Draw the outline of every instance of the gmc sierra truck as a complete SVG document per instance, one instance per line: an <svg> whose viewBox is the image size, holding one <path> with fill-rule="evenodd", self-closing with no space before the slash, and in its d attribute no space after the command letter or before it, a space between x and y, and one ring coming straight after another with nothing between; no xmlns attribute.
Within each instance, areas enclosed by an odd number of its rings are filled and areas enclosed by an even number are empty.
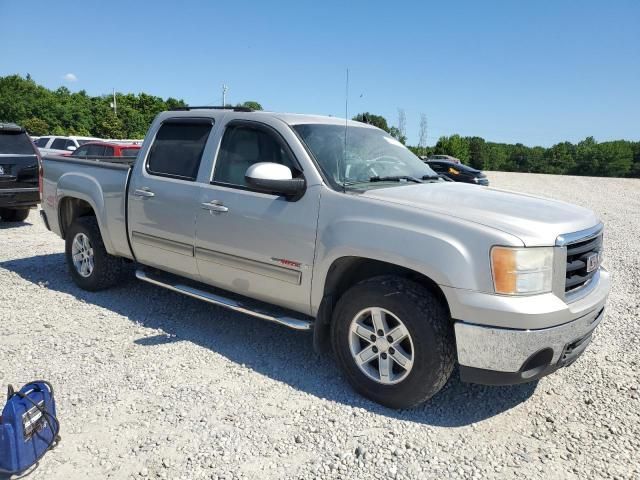
<svg viewBox="0 0 640 480"><path fill-rule="evenodd" d="M602 266L603 225L592 211L566 203L494 189L445 181L389 134L367 124L329 117L249 111L245 109L191 107L159 114L152 124L137 158L129 163L47 156L43 162L43 218L46 225L66 241L66 258L72 279L83 289L96 291L116 284L126 262L135 262L139 280L298 330L313 330L314 349L331 348L347 380L361 394L384 405L400 409L421 403L442 389L457 361L462 380L486 384L510 384L535 380L573 362L586 348L603 317L611 275Z"/></svg>

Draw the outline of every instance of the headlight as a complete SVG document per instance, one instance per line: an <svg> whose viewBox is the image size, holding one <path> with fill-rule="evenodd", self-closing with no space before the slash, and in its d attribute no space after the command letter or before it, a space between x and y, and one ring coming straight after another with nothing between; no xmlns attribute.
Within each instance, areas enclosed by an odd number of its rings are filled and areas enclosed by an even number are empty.
<svg viewBox="0 0 640 480"><path fill-rule="evenodd" d="M546 293L552 290L553 247L543 247L517 248L496 246L491 249L491 259L493 280L495 292L501 294L516 295Z"/></svg>

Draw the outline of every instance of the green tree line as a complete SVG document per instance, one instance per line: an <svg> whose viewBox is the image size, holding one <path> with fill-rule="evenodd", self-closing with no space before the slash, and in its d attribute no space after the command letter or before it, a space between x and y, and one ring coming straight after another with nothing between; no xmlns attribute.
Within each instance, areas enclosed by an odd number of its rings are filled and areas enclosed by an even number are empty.
<svg viewBox="0 0 640 480"><path fill-rule="evenodd" d="M90 96L84 91L71 92L65 87L51 90L39 85L29 76L12 75L0 78L0 122L14 122L25 127L31 135L79 135L106 138L143 138L155 115L162 111L187 106L183 100L172 98L165 99L144 93L134 94L117 93L117 117L111 107L112 95ZM408 146L417 155L449 154L476 168L488 170L601 176L640 177L640 143L623 140L596 142L592 136L576 144L566 142L558 143L550 148L491 142L479 137L463 137L457 134L440 138L434 146ZM406 138L400 128L388 124L387 120L382 116L365 112L355 116L354 120L370 123L388 132L402 143L406 143ZM247 101L240 105L256 109L263 109L257 101Z"/></svg>
<svg viewBox="0 0 640 480"><path fill-rule="evenodd" d="M0 77L0 121L14 122L24 127L31 135L38 136L49 134L56 135L71 135L94 136L105 138L143 138L155 115L164 110L185 106L183 101L172 98L164 99L143 93L137 94L117 94L117 117L111 107L112 95L90 96L83 90L73 93L65 87L51 90L37 84L28 76L24 78L18 75Z"/></svg>
<svg viewBox="0 0 640 480"><path fill-rule="evenodd" d="M465 137L456 134L449 136L442 136L433 147L407 146L418 156L428 156L436 154L444 154L454 156L466 164L479 169L488 170L575 175L622 177L640 177L640 142L618 140L597 143L593 137L589 137L576 144L569 142L561 142L548 148L537 146L531 147L520 144L511 144L490 142L480 137ZM398 134L398 129L389 125L384 117L366 112L357 115L352 119L374 125L386 131L403 143L406 139Z"/></svg>
<svg viewBox="0 0 640 480"><path fill-rule="evenodd" d="M183 100L172 98L165 99L144 93L134 94L116 93L117 116L111 105L113 95L90 96L83 90L73 93L65 87L51 90L37 84L28 74L26 78L17 75L0 77L0 121L17 123L22 126L33 136L52 135L69 135L92 136L103 138L139 139L143 138L153 119L159 112L187 106ZM254 101L248 101L241 105L256 109L262 109L261 105Z"/></svg>

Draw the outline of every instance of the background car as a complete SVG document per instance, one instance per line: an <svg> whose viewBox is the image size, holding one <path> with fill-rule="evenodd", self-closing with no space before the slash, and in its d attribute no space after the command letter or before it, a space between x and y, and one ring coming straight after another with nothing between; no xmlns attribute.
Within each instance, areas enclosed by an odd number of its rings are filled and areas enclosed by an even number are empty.
<svg viewBox="0 0 640 480"><path fill-rule="evenodd" d="M450 179L457 182L476 184L486 186L490 184L485 174L481 171L460 163L455 163L447 161L435 160L430 160L425 163L437 173Z"/></svg>
<svg viewBox="0 0 640 480"><path fill-rule="evenodd" d="M26 219L29 213L29 208L35 206L40 202L39 179L39 170L40 164L39 153L24 129L15 124L0 123L0 217L7 221L22 221Z"/></svg>
<svg viewBox="0 0 640 480"><path fill-rule="evenodd" d="M80 146L91 141L99 141L99 138L75 136L42 136L35 141L35 144L38 148L41 155L56 155L69 154L74 151Z"/></svg>
<svg viewBox="0 0 640 480"><path fill-rule="evenodd" d="M457 158L449 155L439 154L428 156L427 161L445 161L457 164L461 164L462 162Z"/></svg>
<svg viewBox="0 0 640 480"><path fill-rule="evenodd" d="M142 146L128 143L107 142L95 141L93 142L88 142L76 149L71 155L73 157L135 157Z"/></svg>

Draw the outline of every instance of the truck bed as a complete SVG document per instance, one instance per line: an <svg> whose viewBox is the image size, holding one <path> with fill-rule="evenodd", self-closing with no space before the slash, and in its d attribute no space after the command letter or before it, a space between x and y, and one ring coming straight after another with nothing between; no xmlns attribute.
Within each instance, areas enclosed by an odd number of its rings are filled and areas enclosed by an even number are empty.
<svg viewBox="0 0 640 480"><path fill-rule="evenodd" d="M135 162L135 158L121 157L98 157L78 158L52 155L43 157L43 187L42 206L46 214L52 231L64 237L63 215L65 206L57 205L68 197L87 202L94 211L103 236L106 249L110 254L129 258L133 258L127 238L126 205L128 182L132 166Z"/></svg>
<svg viewBox="0 0 640 480"><path fill-rule="evenodd" d="M73 163L88 164L102 166L115 164L120 165L124 165L130 167L134 165L137 157L115 157L93 156L79 157L55 155L45 155L44 159L48 160L69 162Z"/></svg>

